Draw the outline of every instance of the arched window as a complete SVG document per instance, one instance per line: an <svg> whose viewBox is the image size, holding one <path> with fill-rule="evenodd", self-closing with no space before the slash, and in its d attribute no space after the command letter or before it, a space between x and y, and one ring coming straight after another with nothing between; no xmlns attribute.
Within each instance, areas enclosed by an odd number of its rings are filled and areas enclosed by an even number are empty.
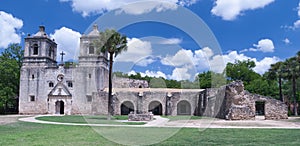
<svg viewBox="0 0 300 146"><path fill-rule="evenodd" d="M53 50L51 46L49 49L48 56L51 57L52 51Z"/></svg>
<svg viewBox="0 0 300 146"><path fill-rule="evenodd" d="M54 87L54 83L53 82L49 82L49 87Z"/></svg>
<svg viewBox="0 0 300 146"><path fill-rule="evenodd" d="M94 54L95 52L94 46L90 45L92 46L89 46L89 54Z"/></svg>
<svg viewBox="0 0 300 146"><path fill-rule="evenodd" d="M35 44L33 46L33 55L38 55L38 46L39 45Z"/></svg>

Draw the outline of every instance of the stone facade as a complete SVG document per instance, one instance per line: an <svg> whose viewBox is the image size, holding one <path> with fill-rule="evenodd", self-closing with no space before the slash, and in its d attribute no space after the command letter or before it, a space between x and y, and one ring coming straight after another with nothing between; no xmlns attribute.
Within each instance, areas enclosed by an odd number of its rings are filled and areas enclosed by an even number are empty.
<svg viewBox="0 0 300 146"><path fill-rule="evenodd" d="M32 36L25 37L24 58L21 70L20 86L19 105L19 114L93 114L102 115L108 113L108 91L107 87L108 83L108 53L99 53L92 42L99 37L99 32L96 24L93 29L88 35L83 35L80 39L80 48L78 60L78 66L65 68L63 64L57 64L56 60L57 46L53 39L52 41L45 32L45 27L41 26L39 31ZM113 82L113 92L114 114L121 115L127 115L130 113L145 115L151 112L155 115L191 115L217 117L231 120L254 119L256 114L263 113L267 119L283 119L287 118L287 109L286 105L279 101L271 98L251 94L245 91L242 82L235 82L217 89L181 89L149 88L148 82L141 80L136 80L114 77ZM255 108L261 108L260 111Z"/></svg>

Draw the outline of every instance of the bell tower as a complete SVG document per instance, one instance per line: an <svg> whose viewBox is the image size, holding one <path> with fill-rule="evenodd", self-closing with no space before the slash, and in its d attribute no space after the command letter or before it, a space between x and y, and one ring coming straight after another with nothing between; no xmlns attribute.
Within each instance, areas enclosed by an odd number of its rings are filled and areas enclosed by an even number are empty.
<svg viewBox="0 0 300 146"><path fill-rule="evenodd" d="M48 69L54 69L58 68L56 60L57 44L46 34L44 26L40 26L39 30L36 34L32 35L28 35L25 39L24 53L24 57L20 74L20 84L19 107L19 114L26 113L33 113L31 114L40 113L47 113L47 104L46 106L47 96L44 95L47 91L45 84L50 79L46 74Z"/></svg>
<svg viewBox="0 0 300 146"><path fill-rule="evenodd" d="M57 48L57 44L52 40L48 36L45 31L45 27L40 25L39 30L36 34L32 35L34 36L29 35L25 38L25 42L24 55L23 66L42 66L53 67L57 65L56 58Z"/></svg>

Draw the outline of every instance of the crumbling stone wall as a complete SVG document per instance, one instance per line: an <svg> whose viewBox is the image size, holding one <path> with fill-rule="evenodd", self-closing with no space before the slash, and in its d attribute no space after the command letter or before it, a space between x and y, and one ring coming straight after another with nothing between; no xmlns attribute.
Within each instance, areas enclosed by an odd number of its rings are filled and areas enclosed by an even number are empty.
<svg viewBox="0 0 300 146"><path fill-rule="evenodd" d="M148 82L144 80L140 80L127 78L123 78L114 76L113 79L113 88L148 88L149 86Z"/></svg>
<svg viewBox="0 0 300 146"><path fill-rule="evenodd" d="M287 105L286 105L282 102L273 98L250 93L244 90L244 87L243 82L239 81L235 82L233 82L226 86L225 97L224 102L226 106L225 107L225 119L230 120L246 120L255 119L256 110L255 105L256 101L263 102L264 102L265 106L264 109L265 113L265 118L266 120L275 119L287 119L288 117L288 112Z"/></svg>

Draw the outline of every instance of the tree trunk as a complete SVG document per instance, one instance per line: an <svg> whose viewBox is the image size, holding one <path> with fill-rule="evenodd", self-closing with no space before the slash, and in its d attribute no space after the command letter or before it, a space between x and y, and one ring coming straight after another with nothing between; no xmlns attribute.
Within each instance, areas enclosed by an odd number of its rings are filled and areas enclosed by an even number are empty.
<svg viewBox="0 0 300 146"><path fill-rule="evenodd" d="M294 107L294 115L297 116L298 116L297 107L296 91L296 81L295 76L293 73L292 79L293 93Z"/></svg>
<svg viewBox="0 0 300 146"><path fill-rule="evenodd" d="M280 74L279 76L279 96L281 101L284 102L284 99L282 93L282 79Z"/></svg>
<svg viewBox="0 0 300 146"><path fill-rule="evenodd" d="M109 85L108 100L108 120L111 120L111 116L114 114L113 104L112 97L112 76L113 60L113 53L110 53L109 68Z"/></svg>

